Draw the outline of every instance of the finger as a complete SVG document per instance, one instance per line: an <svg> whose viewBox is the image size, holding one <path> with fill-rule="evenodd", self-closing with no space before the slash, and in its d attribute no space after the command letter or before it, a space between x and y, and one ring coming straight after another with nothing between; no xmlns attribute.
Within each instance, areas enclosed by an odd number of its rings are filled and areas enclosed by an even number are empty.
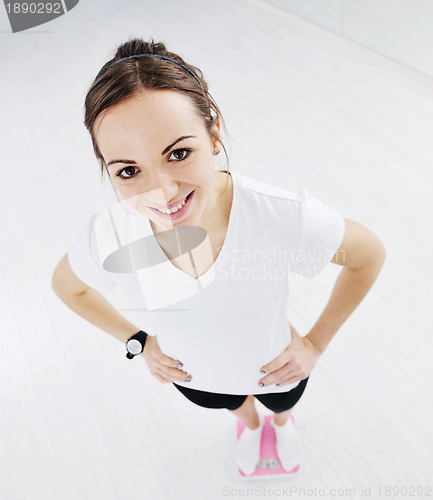
<svg viewBox="0 0 433 500"><path fill-rule="evenodd" d="M182 368L183 364L180 360L177 360L166 355L161 352L159 356L159 363L165 366L169 367L173 367Z"/></svg>
<svg viewBox="0 0 433 500"><path fill-rule="evenodd" d="M304 379L303 375L298 374L293 376L292 376L287 379L286 378L283 382L284 385L294 384L292 383L298 382Z"/></svg>
<svg viewBox="0 0 433 500"><path fill-rule="evenodd" d="M178 360L169 357L169 356L164 355L163 363L165 368L165 372L169 378L173 380L186 382L186 378L191 375L182 370L183 363Z"/></svg>
<svg viewBox="0 0 433 500"><path fill-rule="evenodd" d="M293 377L287 380L281 381L276 383L276 385L281 386L289 385L299 381L301 380L301 377L297 376L298 377Z"/></svg>
<svg viewBox="0 0 433 500"><path fill-rule="evenodd" d="M153 375L162 383L171 383L176 381L181 382L185 382L185 380L187 376L187 374L186 374L178 379L173 378L173 376L167 373L161 371L159 372L152 372Z"/></svg>
<svg viewBox="0 0 433 500"><path fill-rule="evenodd" d="M167 381L166 379L162 377L158 374L156 373L152 373L152 374L158 381L162 383L166 383Z"/></svg>
<svg viewBox="0 0 433 500"><path fill-rule="evenodd" d="M262 367L260 371L261 371L268 375L276 371L286 365L290 363L292 359L292 355L289 349L290 347L289 345L284 352L270 363Z"/></svg>
<svg viewBox="0 0 433 500"><path fill-rule="evenodd" d="M167 377L174 381L186 382L188 377L192 378L192 375L180 369L176 368L169 368L164 371L164 372Z"/></svg>
<svg viewBox="0 0 433 500"><path fill-rule="evenodd" d="M278 380L282 380L286 377L288 372L292 371L288 365L286 364L281 368L277 370L274 371L260 380L258 384L263 383L265 387L266 386L272 385L278 382Z"/></svg>
<svg viewBox="0 0 433 500"><path fill-rule="evenodd" d="M296 371L291 371L285 374L281 377L280 381L277 380L276 383L280 385L285 385L292 384L296 382L298 382L307 378L309 376L304 371L294 370Z"/></svg>

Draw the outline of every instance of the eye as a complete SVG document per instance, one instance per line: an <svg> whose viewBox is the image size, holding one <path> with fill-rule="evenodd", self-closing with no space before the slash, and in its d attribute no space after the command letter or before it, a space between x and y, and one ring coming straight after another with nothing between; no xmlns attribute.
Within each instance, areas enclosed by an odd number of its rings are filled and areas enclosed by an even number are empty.
<svg viewBox="0 0 433 500"><path fill-rule="evenodd" d="M186 159L190 154L191 153L191 149L187 148L180 148L182 149L177 149L172 152L170 156L176 153L182 152L186 152L187 153L186 155L181 157L182 158L177 158L176 157L177 161L182 161Z"/></svg>
<svg viewBox="0 0 433 500"><path fill-rule="evenodd" d="M124 180L130 179L136 176L137 172L135 171L136 167L132 166L128 166L116 172L116 176ZM170 156L176 154L177 157L176 160L178 162L185 160L190 154L192 150L189 148L181 148L179 149L173 150ZM179 157L179 153L181 153L181 157ZM125 171L126 175L123 174Z"/></svg>
<svg viewBox="0 0 433 500"><path fill-rule="evenodd" d="M126 180L131 178L134 177L134 176L136 172L135 171L136 167L132 166L128 166L120 170L116 173L116 176L120 177L122 179ZM120 175L124 172L131 175L123 176L125 175Z"/></svg>

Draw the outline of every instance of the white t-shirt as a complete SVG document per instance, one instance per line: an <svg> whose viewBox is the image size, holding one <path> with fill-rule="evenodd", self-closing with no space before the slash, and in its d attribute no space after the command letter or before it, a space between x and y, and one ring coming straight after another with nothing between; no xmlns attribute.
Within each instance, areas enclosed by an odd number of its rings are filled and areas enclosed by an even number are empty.
<svg viewBox="0 0 433 500"><path fill-rule="evenodd" d="M156 337L162 352L183 362L183 370L193 375L190 382L175 382L181 386L212 392L232 394L258 394L287 391L299 384L259 387L260 368L281 354L292 341L287 311L290 271L309 278L315 277L332 258L342 242L345 228L343 215L302 190L298 193L260 182L237 172L231 172L233 183L233 199L225 241L213 266L197 279L178 269L165 255L153 234L149 219L129 211L120 203L92 216L69 250L70 265L80 279L100 292L108 292L118 285L132 292L142 305L143 322L136 326ZM146 264L140 263L134 272L133 258L128 259L133 243L146 240ZM114 260L119 264L123 272L112 272Z"/></svg>

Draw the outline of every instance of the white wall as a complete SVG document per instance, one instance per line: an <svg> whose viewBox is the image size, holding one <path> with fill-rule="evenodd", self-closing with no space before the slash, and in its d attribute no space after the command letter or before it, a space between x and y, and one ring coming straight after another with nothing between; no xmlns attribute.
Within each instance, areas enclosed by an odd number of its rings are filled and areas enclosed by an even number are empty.
<svg viewBox="0 0 433 500"><path fill-rule="evenodd" d="M370 48L428 76L433 78L433 32L431 28L433 16L433 2L429 0L264 0L340 34L349 39L360 43Z"/></svg>

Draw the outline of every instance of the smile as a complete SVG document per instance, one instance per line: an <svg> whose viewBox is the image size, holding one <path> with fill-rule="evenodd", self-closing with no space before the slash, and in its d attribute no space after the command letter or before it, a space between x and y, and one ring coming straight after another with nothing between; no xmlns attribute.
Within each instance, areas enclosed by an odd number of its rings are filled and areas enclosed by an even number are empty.
<svg viewBox="0 0 433 500"><path fill-rule="evenodd" d="M191 204L191 200L195 191L193 191L186 196L184 200L174 207L170 209L166 210L159 209L151 207L150 208L161 217L165 219L177 219L183 216L187 212L190 205Z"/></svg>

